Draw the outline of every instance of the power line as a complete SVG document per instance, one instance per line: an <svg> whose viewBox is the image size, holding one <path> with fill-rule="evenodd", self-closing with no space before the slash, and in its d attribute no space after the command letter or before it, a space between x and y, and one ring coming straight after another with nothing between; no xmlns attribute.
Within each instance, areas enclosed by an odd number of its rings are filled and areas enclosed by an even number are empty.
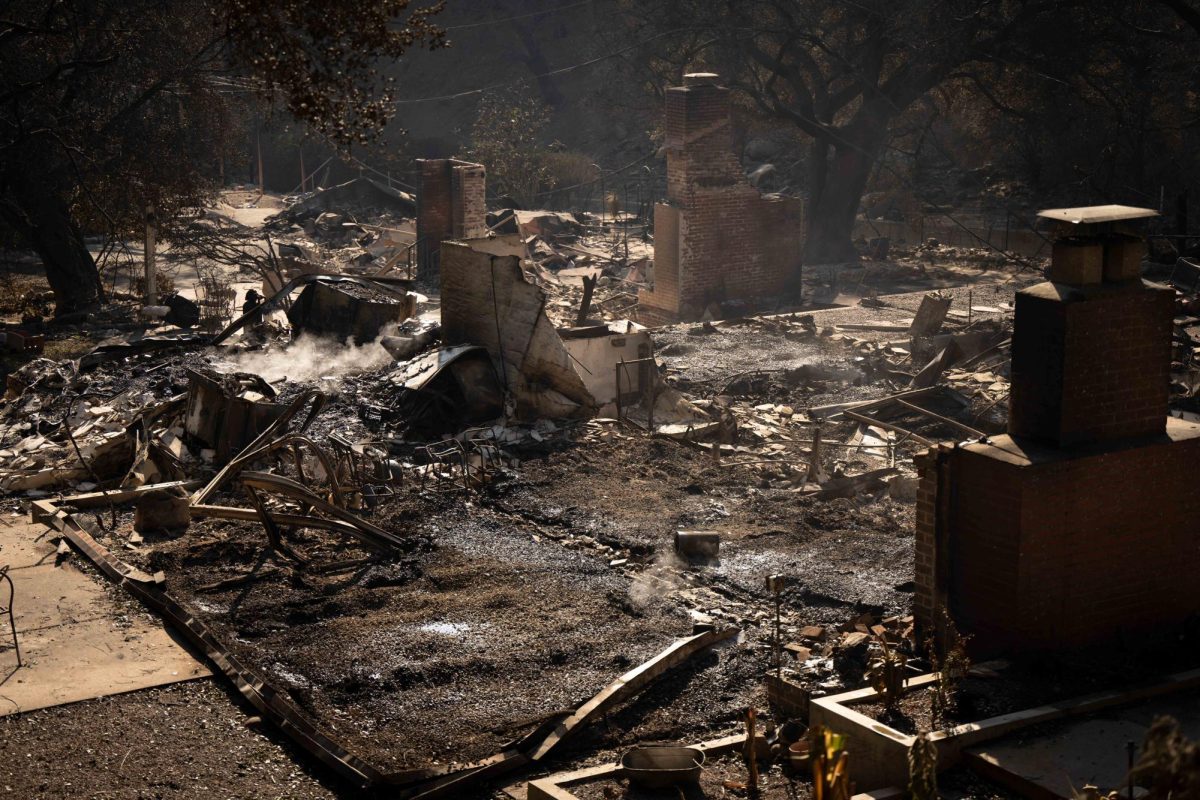
<svg viewBox="0 0 1200 800"><path fill-rule="evenodd" d="M606 173L601 172L599 176L593 179L568 186L562 187L557 187L535 194L534 197L542 197L583 187L593 185L611 177L620 174L633 167L639 165L656 156L657 151L653 151L623 166Z"/></svg>
<svg viewBox="0 0 1200 800"><path fill-rule="evenodd" d="M400 99L393 102L398 106L426 102L450 100L477 95L525 82L531 78L536 79L561 74L592 65L618 56L642 46L652 41L687 30L687 28L681 28L660 33L626 47L586 61L520 79L445 95L419 98ZM715 39L704 45L715 43Z"/></svg>

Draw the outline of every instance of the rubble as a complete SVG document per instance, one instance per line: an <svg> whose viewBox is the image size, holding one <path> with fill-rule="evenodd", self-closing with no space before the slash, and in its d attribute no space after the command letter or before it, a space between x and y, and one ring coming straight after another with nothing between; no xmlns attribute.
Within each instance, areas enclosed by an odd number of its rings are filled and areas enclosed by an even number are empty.
<svg viewBox="0 0 1200 800"><path fill-rule="evenodd" d="M883 641L921 671L931 667L920 636L928 565L908 529L929 524L928 458L995 445L1009 420L1010 395L1022 380L1009 285L929 288L781 314L743 314L654 328L639 323L638 290L653 279L654 246L637 235L634 218L516 210L507 232L446 233L436 247L437 286L418 296L409 277L352 274L416 251L331 195L328 207L300 206L273 222L281 263L265 299L211 334L164 325L155 315L98 333L99 344L73 361L32 358L8 375L0 423L1 486L80 554L198 646L262 716L349 783L416 797L466 796L507 773L529 772L532 795L549 758L609 762L650 739L694 742L700 730L737 736L745 710L763 702L762 775L777 775L793 741L777 731L806 721L812 701L860 686ZM1173 411L1183 425L1195 395L1195 326L1177 304ZM437 163L454 202L471 204L482 177L469 163ZM359 250L358 269L328 255ZM774 592L763 590L763 576L781 577Z"/></svg>
<svg viewBox="0 0 1200 800"><path fill-rule="evenodd" d="M276 390L259 376L245 373L220 374L210 371L188 370L189 383L183 432L193 440L199 450L212 450L215 464L221 466L246 447L274 422L283 412L285 407L273 401L277 398Z"/></svg>
<svg viewBox="0 0 1200 800"><path fill-rule="evenodd" d="M162 532L181 533L187 529L191 518L188 494L179 485L160 489L140 495L135 502L135 514L132 527L137 533Z"/></svg>
<svg viewBox="0 0 1200 800"><path fill-rule="evenodd" d="M357 345L371 342L413 315L415 311L415 297L402 289L396 290L379 283L324 279L317 277L308 283L291 305L286 314L295 332L335 338L339 341L353 340Z"/></svg>
<svg viewBox="0 0 1200 800"><path fill-rule="evenodd" d="M443 244L441 257L442 337L447 344L481 344L493 356L505 386L515 399L518 419L591 417L597 402L584 385L562 340L543 311L546 301L544 293L524 280L517 258L498 257L476 251L468 244L449 242Z"/></svg>

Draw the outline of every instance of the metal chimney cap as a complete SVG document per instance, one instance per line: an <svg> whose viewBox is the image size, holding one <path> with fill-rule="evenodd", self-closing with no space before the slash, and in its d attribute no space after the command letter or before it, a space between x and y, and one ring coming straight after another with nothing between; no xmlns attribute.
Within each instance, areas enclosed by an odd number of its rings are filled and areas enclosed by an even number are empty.
<svg viewBox="0 0 1200 800"><path fill-rule="evenodd" d="M1038 217L1074 224L1096 224L1152 217L1159 216L1158 212L1150 209L1119 205L1102 205L1073 208L1049 209L1038 212Z"/></svg>
<svg viewBox="0 0 1200 800"><path fill-rule="evenodd" d="M683 76L684 85L688 87L717 85L719 78L718 73L704 72L696 72L694 73L688 73Z"/></svg>

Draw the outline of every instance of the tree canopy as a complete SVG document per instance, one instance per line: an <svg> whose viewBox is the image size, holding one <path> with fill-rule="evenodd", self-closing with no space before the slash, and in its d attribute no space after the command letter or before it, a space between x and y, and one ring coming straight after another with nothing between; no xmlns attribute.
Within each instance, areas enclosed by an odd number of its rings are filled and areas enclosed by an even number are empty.
<svg viewBox="0 0 1200 800"><path fill-rule="evenodd" d="M637 39L653 40L639 64L659 82L677 81L681 72L702 68L719 72L747 103L749 113L791 125L809 144L806 169L809 206L806 257L811 263L855 258L850 233L868 182L918 117L925 134L953 100L957 111L975 115L976 134L998 153L1023 143L1059 157L1074 151L1062 133L1064 102L1089 105L1078 117L1089 141L1108 137L1107 149L1086 151L1113 167L1119 149L1124 173L1144 160L1155 135L1190 113L1175 70L1195 46L1195 35L1180 34L1190 0L1136 3L1066 0L722 0L673 0L659 4L623 4ZM1097 117L1112 123L1112 129L1096 130ZM1142 142L1113 141L1142 136Z"/></svg>
<svg viewBox="0 0 1200 800"><path fill-rule="evenodd" d="M252 102L281 107L341 146L364 141L380 130L392 115L392 85L376 66L381 59L397 59L413 46L440 47L445 34L431 22L442 2L414 8L408 0L362 3L327 0L7 0L0 5L0 138L0 219L23 237L42 259L61 314L86 309L103 296L95 263L83 243L83 230L132 230L151 204L162 216L197 203L213 188L219 157L236 129L239 109Z"/></svg>

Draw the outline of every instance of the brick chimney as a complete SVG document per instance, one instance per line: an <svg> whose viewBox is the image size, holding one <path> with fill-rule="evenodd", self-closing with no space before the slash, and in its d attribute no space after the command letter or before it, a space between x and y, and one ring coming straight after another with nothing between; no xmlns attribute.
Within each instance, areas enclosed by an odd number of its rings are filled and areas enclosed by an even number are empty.
<svg viewBox="0 0 1200 800"><path fill-rule="evenodd" d="M1143 284L1139 273L1143 243L1124 226L1155 211L1118 206L1047 210L1040 215L1059 223L1047 282L1017 292L1012 350L1009 433L974 442L938 445L920 458L916 527L914 612L923 631L938 632L938 607L947 608L978 654L1068 650L1176 637L1200 605L1200 496L1193 485L1200 463L1200 425L1168 416L1168 389L1174 292Z"/></svg>
<svg viewBox="0 0 1200 800"><path fill-rule="evenodd" d="M745 178L734 150L729 92L712 73L685 74L684 85L666 89L666 125L667 201L655 205L654 285L639 291L638 321L651 325L698 319L713 309L720 313L723 302L764 306L775 305L791 279L797 274L803 239L803 203L797 198L763 197Z"/></svg>
<svg viewBox="0 0 1200 800"><path fill-rule="evenodd" d="M1049 210L1040 215L1060 223L1047 282L1016 293L1013 341L1009 434L1060 447L1163 433L1168 411L1173 291L1145 286L1140 279L1140 261L1145 247L1140 239L1121 231L1126 222L1155 212L1115 205L1087 208Z"/></svg>
<svg viewBox="0 0 1200 800"><path fill-rule="evenodd" d="M684 86L669 88L666 93L666 132L668 201L683 206L690 205L691 192L696 186L707 187L730 186L742 181L742 170L733 150L729 89L718 84L718 76L713 73L691 73L684 76Z"/></svg>

